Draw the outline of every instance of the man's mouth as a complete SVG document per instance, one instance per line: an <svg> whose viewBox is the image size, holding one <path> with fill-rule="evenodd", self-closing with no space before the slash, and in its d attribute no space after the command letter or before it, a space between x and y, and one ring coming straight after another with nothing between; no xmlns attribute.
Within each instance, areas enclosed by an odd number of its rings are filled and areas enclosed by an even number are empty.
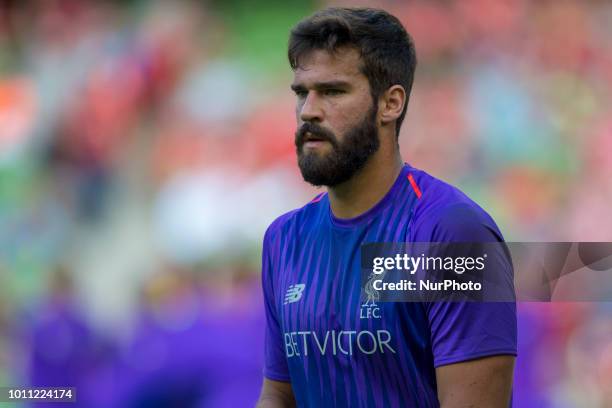
<svg viewBox="0 0 612 408"><path fill-rule="evenodd" d="M307 141L303 144L303 148L309 150L314 150L322 148L324 145L328 143L327 141L323 140L309 140L311 141Z"/></svg>
<svg viewBox="0 0 612 408"><path fill-rule="evenodd" d="M310 132L307 132L305 135L304 141L305 143L310 142L323 142L328 140L326 139Z"/></svg>
<svg viewBox="0 0 612 408"><path fill-rule="evenodd" d="M330 141L326 138L310 132L306 132L303 143L303 148L310 149L317 149L321 148Z"/></svg>

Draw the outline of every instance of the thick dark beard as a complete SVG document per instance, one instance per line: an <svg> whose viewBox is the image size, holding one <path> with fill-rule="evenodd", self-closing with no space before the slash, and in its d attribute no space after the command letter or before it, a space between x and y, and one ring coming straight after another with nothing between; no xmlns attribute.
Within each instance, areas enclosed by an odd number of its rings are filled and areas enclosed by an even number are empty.
<svg viewBox="0 0 612 408"><path fill-rule="evenodd" d="M375 103L363 121L348 131L341 144L333 133L313 123L306 122L296 133L295 140L299 168L305 181L315 186L323 186L334 187L349 180L364 167L370 157L379 150L380 143L376 121L377 107ZM313 152L305 153L303 149L304 139L307 132L329 142L332 147L332 151L323 155Z"/></svg>

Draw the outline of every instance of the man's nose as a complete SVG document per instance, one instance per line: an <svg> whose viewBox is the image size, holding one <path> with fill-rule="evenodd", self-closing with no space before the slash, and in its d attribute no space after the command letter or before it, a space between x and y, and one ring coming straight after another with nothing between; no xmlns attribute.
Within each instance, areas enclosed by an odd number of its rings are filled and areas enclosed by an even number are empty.
<svg viewBox="0 0 612 408"><path fill-rule="evenodd" d="M313 122L311 121L321 122L323 119L323 111L320 105L320 101L315 92L309 92L302 105L299 112L299 118L304 122Z"/></svg>

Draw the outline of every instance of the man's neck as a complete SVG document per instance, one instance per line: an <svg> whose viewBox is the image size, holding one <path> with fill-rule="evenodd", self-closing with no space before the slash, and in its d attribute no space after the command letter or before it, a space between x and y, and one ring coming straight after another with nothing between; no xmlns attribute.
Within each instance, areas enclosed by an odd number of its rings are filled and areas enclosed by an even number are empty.
<svg viewBox="0 0 612 408"><path fill-rule="evenodd" d="M388 193L401 171L403 164L400 154L396 154L391 157L380 155L373 155L362 169L349 180L337 186L328 188L331 209L335 217L347 219L356 217L364 213L373 207Z"/></svg>

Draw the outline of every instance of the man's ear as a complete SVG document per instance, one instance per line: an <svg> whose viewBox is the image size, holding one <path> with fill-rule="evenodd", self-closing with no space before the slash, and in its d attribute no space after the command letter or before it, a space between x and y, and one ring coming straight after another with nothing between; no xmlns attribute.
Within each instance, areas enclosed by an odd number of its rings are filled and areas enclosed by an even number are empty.
<svg viewBox="0 0 612 408"><path fill-rule="evenodd" d="M381 123L382 125L386 125L395 121L400 117L406 102L406 93L404 89L401 85L393 85L382 94L379 100L379 112Z"/></svg>

